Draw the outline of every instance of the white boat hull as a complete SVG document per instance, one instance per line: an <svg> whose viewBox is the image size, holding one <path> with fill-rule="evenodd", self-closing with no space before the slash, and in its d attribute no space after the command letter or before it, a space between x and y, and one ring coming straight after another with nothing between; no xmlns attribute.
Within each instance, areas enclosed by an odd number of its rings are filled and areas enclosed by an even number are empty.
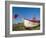
<svg viewBox="0 0 46 38"><path fill-rule="evenodd" d="M24 26L27 27L32 27L40 25L38 24L40 23L29 22L31 21L25 20L24 21Z"/></svg>

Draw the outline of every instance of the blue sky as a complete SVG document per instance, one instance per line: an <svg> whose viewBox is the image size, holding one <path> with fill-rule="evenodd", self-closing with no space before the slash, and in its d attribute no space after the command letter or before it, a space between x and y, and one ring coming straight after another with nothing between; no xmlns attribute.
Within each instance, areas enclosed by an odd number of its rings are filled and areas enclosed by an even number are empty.
<svg viewBox="0 0 46 38"><path fill-rule="evenodd" d="M32 19L33 14L36 18L37 19L41 19L39 18L40 16L40 8L33 8L29 7L31 8L25 7L13 7L12 9L13 15L17 14L21 16L22 18L18 17L15 19L17 23L18 22L23 22L21 21L23 18L27 19Z"/></svg>

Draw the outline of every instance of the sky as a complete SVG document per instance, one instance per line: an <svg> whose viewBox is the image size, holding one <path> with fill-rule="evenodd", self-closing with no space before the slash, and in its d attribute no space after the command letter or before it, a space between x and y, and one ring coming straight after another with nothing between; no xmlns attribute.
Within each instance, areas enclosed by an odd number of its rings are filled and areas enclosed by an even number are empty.
<svg viewBox="0 0 46 38"><path fill-rule="evenodd" d="M40 8L33 8L29 7L31 8L25 7L12 7L12 10L13 16L16 14L20 15L15 19L13 18L14 19L13 23L23 22L24 18L27 19L31 20L33 16L37 18L36 19L40 20L38 19L40 19ZM14 22L15 21L17 22Z"/></svg>

